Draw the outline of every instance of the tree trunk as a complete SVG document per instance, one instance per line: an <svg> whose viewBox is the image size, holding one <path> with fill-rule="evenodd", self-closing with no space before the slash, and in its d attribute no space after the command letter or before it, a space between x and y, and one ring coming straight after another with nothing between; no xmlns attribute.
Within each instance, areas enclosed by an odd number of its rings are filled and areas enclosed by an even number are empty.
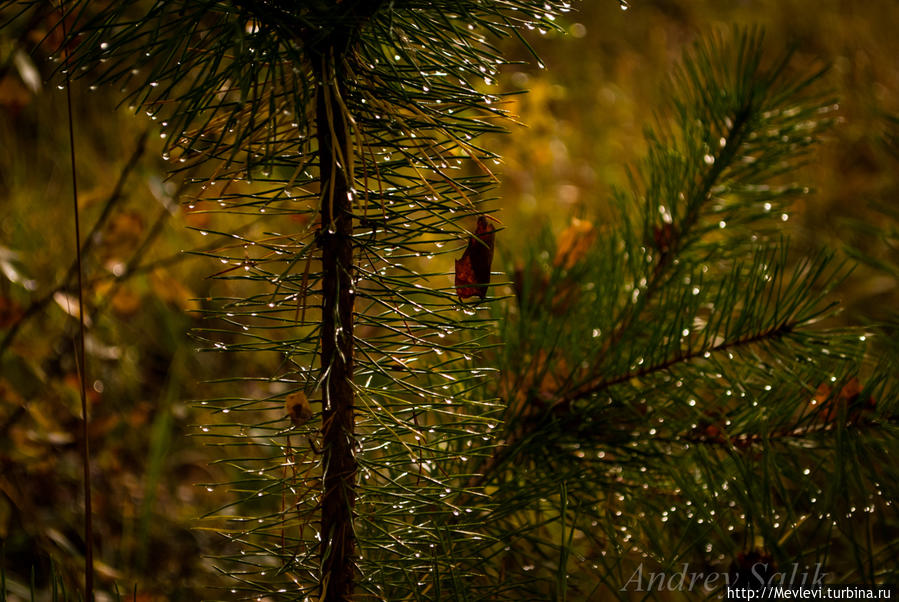
<svg viewBox="0 0 899 602"><path fill-rule="evenodd" d="M321 504L321 552L323 600L333 602L346 600L353 593L355 566L355 541L353 521L357 464L355 458L353 368L353 332L352 243L353 223L347 162L352 160L349 156L347 122L344 118L342 104L336 96L343 93L342 79L328 64L330 57L324 56L317 74L316 120L322 193L319 241L322 251L323 288L322 311L321 362L323 389L323 447L324 489Z"/></svg>

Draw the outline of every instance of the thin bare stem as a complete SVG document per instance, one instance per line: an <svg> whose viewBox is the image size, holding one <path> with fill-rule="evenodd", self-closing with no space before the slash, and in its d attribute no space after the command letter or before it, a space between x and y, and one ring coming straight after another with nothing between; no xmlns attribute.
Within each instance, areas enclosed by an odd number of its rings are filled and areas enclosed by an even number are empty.
<svg viewBox="0 0 899 602"><path fill-rule="evenodd" d="M89 434L89 418L86 391L87 372L85 348L85 338L86 332L83 293L83 271L76 168L72 103L69 70L69 58L65 19L65 14L62 10L63 41L66 66L65 72L65 81L72 181L72 193L74 216L76 259L76 266L78 278L79 338L76 350L76 362L80 378L80 392L82 416L82 444L81 448L83 469L85 517L84 524L85 559L85 599L89 602L94 601L93 569L93 533Z"/></svg>

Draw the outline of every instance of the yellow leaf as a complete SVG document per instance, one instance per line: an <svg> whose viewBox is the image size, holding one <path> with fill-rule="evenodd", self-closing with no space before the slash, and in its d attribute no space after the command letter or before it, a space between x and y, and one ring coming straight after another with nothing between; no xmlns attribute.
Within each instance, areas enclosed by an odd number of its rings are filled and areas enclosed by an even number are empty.
<svg viewBox="0 0 899 602"><path fill-rule="evenodd" d="M571 224L562 233L559 237L554 265L568 270L585 257L596 238L597 233L592 223L573 217Z"/></svg>
<svg viewBox="0 0 899 602"><path fill-rule="evenodd" d="M143 218L139 213L132 211L123 211L111 217L105 229L101 250L105 257L127 257L141 242L144 231L144 223Z"/></svg>
<svg viewBox="0 0 899 602"><path fill-rule="evenodd" d="M141 306L141 296L130 289L130 287L122 287L116 292L111 301L112 308L118 314L124 316L129 316L135 314Z"/></svg>
<svg viewBox="0 0 899 602"><path fill-rule="evenodd" d="M151 274L151 280L154 292L158 297L164 301L172 304L184 311L194 311L200 308L195 293L179 280L166 271L158 269Z"/></svg>

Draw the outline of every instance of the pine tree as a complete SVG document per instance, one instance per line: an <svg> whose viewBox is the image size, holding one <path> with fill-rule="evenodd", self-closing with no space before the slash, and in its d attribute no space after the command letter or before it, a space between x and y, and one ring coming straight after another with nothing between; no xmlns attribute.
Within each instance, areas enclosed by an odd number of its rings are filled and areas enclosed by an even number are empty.
<svg viewBox="0 0 899 602"><path fill-rule="evenodd" d="M234 591L294 600L299 594L334 601L367 594L380 598L462 596L490 585L472 578L480 569L470 535L481 521L459 502L472 503L471 463L498 420L499 405L479 395L482 316L468 299L486 297L494 226L482 205L494 177L488 166L494 155L478 146L477 136L501 131L498 98L486 92L503 60L487 37L516 35L520 25L551 27L560 3L471 0L460 2L156 2L146 9L119 2L98 10L91 2L66 6L80 38L68 69L94 68L97 83L120 82L131 106L159 119L175 171L206 169L207 176L190 181L196 188L189 209L225 211L234 218L229 231L207 231L224 242L212 255L228 266L215 276L244 281L235 297L212 300L207 315L221 322L197 334L213 348L246 354L276 353L283 363L279 375L226 375L227 388L244 391L247 379L259 379L261 396L226 394L205 403L219 412L246 417L215 432L238 476L229 485L237 495L223 523L221 511L210 517L227 540L223 568L241 583ZM454 284L435 258L469 242Z"/></svg>

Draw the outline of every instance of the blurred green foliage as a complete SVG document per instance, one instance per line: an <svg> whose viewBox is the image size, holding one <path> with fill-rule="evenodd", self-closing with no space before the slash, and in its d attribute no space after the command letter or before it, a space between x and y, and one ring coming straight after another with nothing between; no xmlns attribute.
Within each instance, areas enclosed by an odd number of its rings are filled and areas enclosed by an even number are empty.
<svg viewBox="0 0 899 602"><path fill-rule="evenodd" d="M899 197L899 154L891 153L888 141L899 129L892 116L899 115L899 41L895 33L899 7L893 0L867 2L634 0L625 12L616 3L586 0L561 24L568 34L532 32L529 38L546 68L526 63L503 74L502 89L529 91L508 99L522 126L492 141L492 149L504 157L499 249L510 267L544 223L561 232L573 215L589 219L602 230L612 186L628 187L626 165L635 163L646 150L643 131L666 96L666 75L683 50L698 36L733 24L763 24L772 47L796 46L793 68L799 73L831 64L826 80L840 102L839 120L797 180L817 183L818 192L796 208L783 228L804 249L851 246L882 267L859 267L841 290L847 322L891 316L899 299L895 267L899 257L881 226ZM93 324L88 343L98 571L104 590L136 588L142 599L196 600L218 579L203 555L217 551L218 539L195 527L197 517L222 505L228 495L197 484L227 480L218 451L189 436L193 424L211 420L190 402L209 395L203 382L231 372L228 362L267 362L240 354L196 354L186 331L200 324L192 313L210 295L212 264L182 251L201 248L205 239L188 227L209 227L217 217L191 212L178 198L179 178L167 179L156 123L117 105L117 90L89 90L86 80L73 84L77 167L84 232L89 231L109 206L87 255L87 298ZM36 566L38 586L48 583L51 556L62 575L77 584L81 518L77 380L72 351L76 322L69 307L72 283L67 277L74 253L64 96L47 51L60 41L51 9L33 18L19 19L0 31L0 324L5 337L0 366L0 525L8 582L24 584ZM17 12L11 3L0 12L4 23ZM150 132L145 151L135 153L144 131ZM119 199L113 193L124 171L127 176ZM517 45L507 50L529 60ZM276 367L258 365L261 374Z"/></svg>

